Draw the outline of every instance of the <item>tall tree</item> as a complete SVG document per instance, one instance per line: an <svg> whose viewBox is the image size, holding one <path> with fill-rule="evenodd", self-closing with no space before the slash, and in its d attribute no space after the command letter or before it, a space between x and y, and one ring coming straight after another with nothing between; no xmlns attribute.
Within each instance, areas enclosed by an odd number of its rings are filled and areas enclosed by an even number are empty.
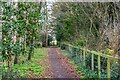
<svg viewBox="0 0 120 80"><path fill-rule="evenodd" d="M54 22L56 27L55 28L58 41L63 41L68 42L72 44L80 46L80 45L83 46L97 50L105 49L108 48L112 49L117 53L118 49L117 51L118 46L117 44L119 43L118 38L118 31L119 27L118 24L119 16L118 18L120 8L118 7L117 3L113 2L103 3L69 3L65 2L67 3L55 3L53 6L53 13L52 13L55 18ZM111 31L111 35L110 33Z"/></svg>

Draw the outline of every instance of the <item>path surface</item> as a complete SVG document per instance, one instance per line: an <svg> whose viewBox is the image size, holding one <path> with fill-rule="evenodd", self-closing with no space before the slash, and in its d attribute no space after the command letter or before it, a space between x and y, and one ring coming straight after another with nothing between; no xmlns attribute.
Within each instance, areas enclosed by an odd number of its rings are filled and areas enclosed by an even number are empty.
<svg viewBox="0 0 120 80"><path fill-rule="evenodd" d="M80 78L80 76L76 74L76 71L72 68L72 64L71 66L68 62L69 59L62 55L60 49L58 48L50 48L50 51L49 49L48 54L50 62L51 70L53 74L53 76L51 77L56 78Z"/></svg>

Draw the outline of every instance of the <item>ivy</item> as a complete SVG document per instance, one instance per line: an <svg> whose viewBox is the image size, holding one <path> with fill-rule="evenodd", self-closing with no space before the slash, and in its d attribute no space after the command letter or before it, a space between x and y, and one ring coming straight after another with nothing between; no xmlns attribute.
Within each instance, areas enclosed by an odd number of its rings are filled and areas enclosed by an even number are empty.
<svg viewBox="0 0 120 80"><path fill-rule="evenodd" d="M3 14L2 20L5 21L2 24L2 40L3 38L2 43L2 56L4 60L8 62L9 67L8 67L11 72L12 68L12 60L13 62L12 58L13 56L15 57L14 62L16 64L18 64L20 54L26 53L27 52L29 59L30 60L32 56L31 55L33 52L35 44L34 44L36 40L40 38L40 33L38 31L40 30L41 24L37 23L39 22L37 21L41 19L41 11L40 13L42 6L41 8L41 3L27 3L23 2L25 3L20 2L16 3L12 2L2 2ZM27 47L29 47L29 51L25 51L28 50Z"/></svg>

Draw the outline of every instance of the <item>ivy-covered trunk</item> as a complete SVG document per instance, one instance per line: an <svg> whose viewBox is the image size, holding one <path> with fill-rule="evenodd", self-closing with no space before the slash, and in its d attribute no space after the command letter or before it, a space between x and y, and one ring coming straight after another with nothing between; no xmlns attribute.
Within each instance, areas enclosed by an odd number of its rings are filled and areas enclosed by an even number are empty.
<svg viewBox="0 0 120 80"><path fill-rule="evenodd" d="M12 69L12 55L9 55L8 60L8 71L9 73Z"/></svg>
<svg viewBox="0 0 120 80"><path fill-rule="evenodd" d="M15 43L14 46L14 50L13 50L15 55L14 62L14 64L18 64L19 59L19 55L21 51L20 40L20 36L17 36L17 37L16 41L18 41L13 43Z"/></svg>

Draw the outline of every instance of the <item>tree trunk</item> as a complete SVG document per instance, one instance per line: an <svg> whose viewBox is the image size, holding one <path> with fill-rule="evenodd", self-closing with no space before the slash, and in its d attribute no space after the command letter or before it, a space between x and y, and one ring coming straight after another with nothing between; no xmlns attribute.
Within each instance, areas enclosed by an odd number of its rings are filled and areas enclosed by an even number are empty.
<svg viewBox="0 0 120 80"><path fill-rule="evenodd" d="M30 50L29 49L28 60L31 60L32 54L34 50L34 48L33 48L33 42L32 42L32 45L30 46ZM32 40L33 41L33 40Z"/></svg>
<svg viewBox="0 0 120 80"><path fill-rule="evenodd" d="M12 57L13 56L9 55L8 62L8 71L11 71L12 69Z"/></svg>
<svg viewBox="0 0 120 80"><path fill-rule="evenodd" d="M32 52L31 50L28 55L28 60L31 60Z"/></svg>
<svg viewBox="0 0 120 80"><path fill-rule="evenodd" d="M46 45L45 45L47 48L48 44L48 32L46 30Z"/></svg>
<svg viewBox="0 0 120 80"><path fill-rule="evenodd" d="M14 64L18 64L18 59L19 57L17 53L15 55Z"/></svg>

